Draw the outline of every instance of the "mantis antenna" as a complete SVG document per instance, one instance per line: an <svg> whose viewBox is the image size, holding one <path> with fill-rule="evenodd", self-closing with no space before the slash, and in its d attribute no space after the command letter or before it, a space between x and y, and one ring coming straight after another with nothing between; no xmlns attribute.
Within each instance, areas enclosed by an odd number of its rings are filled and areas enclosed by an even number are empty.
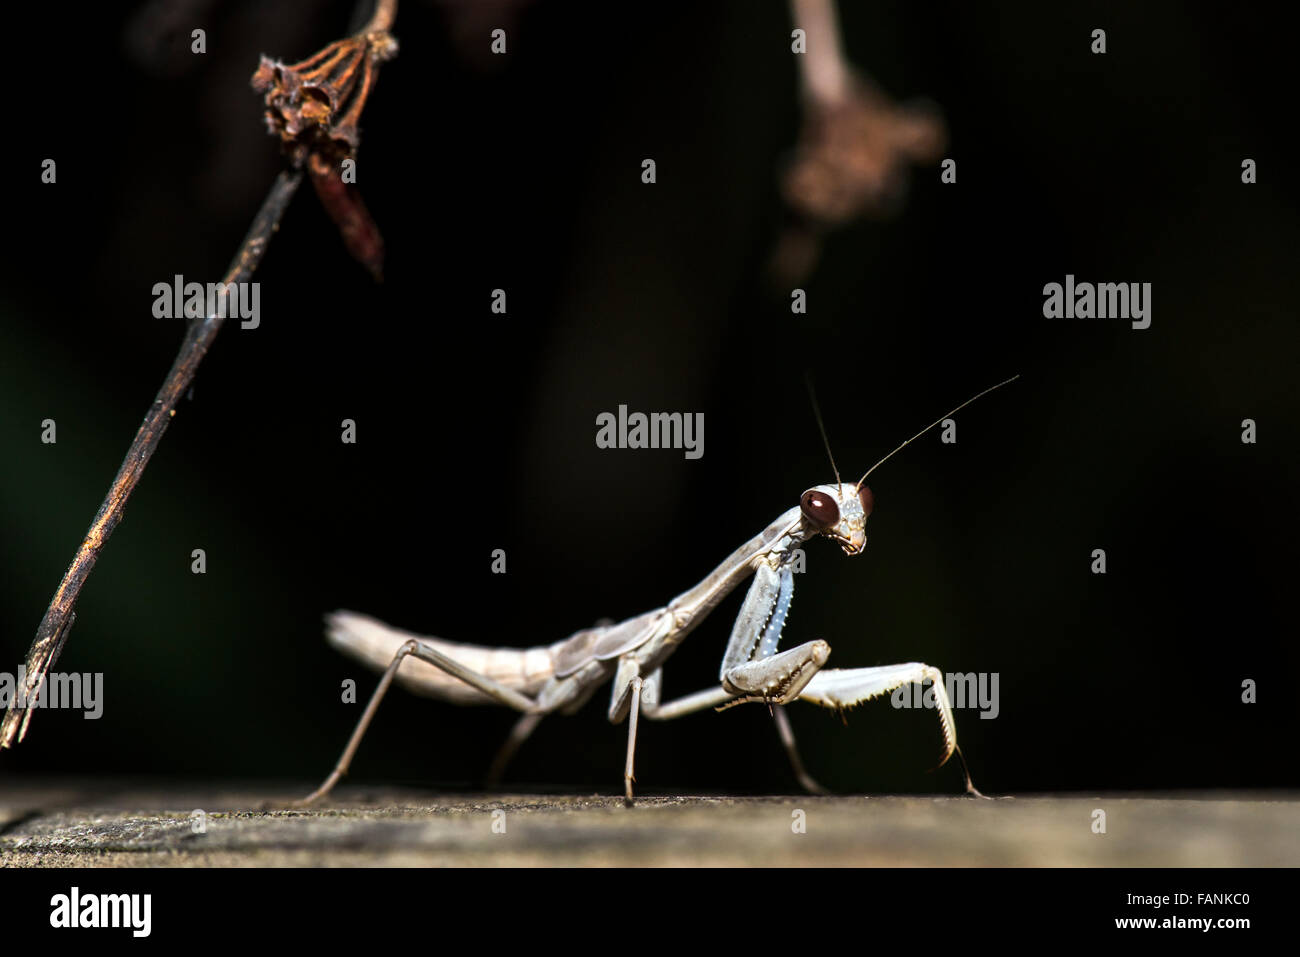
<svg viewBox="0 0 1300 957"><path fill-rule="evenodd" d="M873 465L862 477L857 484L859 490L868 476L878 467L906 446L932 429L954 414L983 396L1014 381L1019 378L1019 374L986 389L967 400L938 419L904 442Z"/></svg>
<svg viewBox="0 0 1300 957"><path fill-rule="evenodd" d="M805 382L809 395L815 417L836 479L837 486L843 486L835 463L821 413L818 404L810 375L805 375Z"/></svg>

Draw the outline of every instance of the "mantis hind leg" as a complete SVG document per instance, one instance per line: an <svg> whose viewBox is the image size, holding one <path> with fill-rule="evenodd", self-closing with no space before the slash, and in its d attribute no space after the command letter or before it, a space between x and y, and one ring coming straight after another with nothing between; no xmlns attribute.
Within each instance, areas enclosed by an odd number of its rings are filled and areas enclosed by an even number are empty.
<svg viewBox="0 0 1300 957"><path fill-rule="evenodd" d="M294 803L295 806L307 806L326 796L346 774L363 738L394 678L403 660L409 655L437 666L500 702L530 715L536 712L537 705L535 701L506 686L471 669L440 652L411 638L401 645L382 677L335 768L318 789L306 797Z"/></svg>
<svg viewBox="0 0 1300 957"><path fill-rule="evenodd" d="M486 787L490 790L495 790L499 787L506 768L520 747L534 731L544 716L544 713L524 713L514 725L506 739L501 745L490 766L485 779Z"/></svg>

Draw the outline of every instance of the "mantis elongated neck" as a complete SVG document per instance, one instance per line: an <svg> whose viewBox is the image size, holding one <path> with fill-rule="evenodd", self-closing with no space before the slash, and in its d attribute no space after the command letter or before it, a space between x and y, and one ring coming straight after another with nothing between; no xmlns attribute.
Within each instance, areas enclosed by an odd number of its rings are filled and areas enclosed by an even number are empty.
<svg viewBox="0 0 1300 957"><path fill-rule="evenodd" d="M760 533L739 547L697 585L673 599L667 606L679 622L685 621L698 622L719 603L741 582L751 574L759 561L774 560L783 563L789 560L794 548L813 534L805 529L800 508L796 507L787 511Z"/></svg>

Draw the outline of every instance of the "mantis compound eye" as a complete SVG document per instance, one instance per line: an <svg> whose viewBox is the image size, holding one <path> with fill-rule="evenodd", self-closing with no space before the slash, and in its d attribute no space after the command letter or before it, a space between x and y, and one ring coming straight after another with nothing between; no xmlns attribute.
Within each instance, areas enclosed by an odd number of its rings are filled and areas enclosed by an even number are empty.
<svg viewBox="0 0 1300 957"><path fill-rule="evenodd" d="M859 495L864 513L864 518L869 517L874 507L874 495L868 486L862 486L859 491Z"/></svg>
<svg viewBox="0 0 1300 957"><path fill-rule="evenodd" d="M838 523L839 519L839 509L834 499L825 493L815 489L810 489L801 495L800 506L805 517L811 522L820 528L828 528Z"/></svg>

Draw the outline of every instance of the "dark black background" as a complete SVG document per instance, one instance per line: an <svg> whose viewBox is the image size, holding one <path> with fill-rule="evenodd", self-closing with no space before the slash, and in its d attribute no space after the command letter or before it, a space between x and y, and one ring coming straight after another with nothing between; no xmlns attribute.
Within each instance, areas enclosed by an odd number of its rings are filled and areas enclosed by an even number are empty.
<svg viewBox="0 0 1300 957"><path fill-rule="evenodd" d="M828 542L810 545L784 644L827 638L837 667L922 660L949 671L1000 673L1000 717L957 713L961 742L985 791L1295 786L1294 648L1296 187L1291 34L1268 14L1242 7L853 4L842 12L848 56L896 98L931 98L946 115L959 183L920 168L898 219L856 223L832 235L807 288L810 314L796 317L764 271L782 220L776 172L796 139L800 115L787 9L780 3L585 5L528 4L509 27L509 56L485 58L487 24L459 45L447 6L403 2L394 32L402 44L366 111L358 181L390 251L382 287L351 261L309 187L299 192L260 271L262 328L223 331L84 592L59 670L105 672L105 717L38 712L25 743L0 758L6 780L55 772L313 780L330 768L360 709L340 702L340 681L357 678L364 701L376 679L325 646L319 616L341 606L454 640L524 647L657 606L688 587L830 473L801 380L811 370L839 465L854 475L946 408L1014 372L1023 379L963 412L955 447L930 436L877 472L867 554L850 561ZM154 282L219 277L281 162L247 81L261 53L299 60L349 28L349 3L173 3L174 32L157 39L161 5L112 10L44 6L11 26L3 158L8 201L0 292L0 669L16 668L174 353L182 325L150 317ZM848 717L802 705L791 711L811 771L840 790L956 792L959 772L926 773L940 742L933 716L874 703ZM762 707L643 725L637 769L642 789L780 792L796 787ZM463 708L392 694L354 766L353 780L472 787L515 717L504 710ZM578 717L548 719L512 767L511 785L618 791L625 736L605 721L603 692ZM594 416L618 407L705 413L705 455L596 449ZM1042 318L1042 285L1078 279L1153 283L1153 325ZM734 595L684 646L665 673L670 696L711 685L740 598ZM192 26L208 30L207 55L188 53ZM508 290L508 316L489 313L494 287ZM358 421L358 445L339 443L341 419ZM1109 53L1089 53L1092 28L1107 29ZM1258 161L1259 184L1240 183L1242 158ZM39 183L43 158L58 160L57 185ZM1240 703L1242 679L1259 682L1259 704ZM657 159L658 184L640 183L642 158ZM1109 574L1089 573L1095 547L1107 549ZM58 421L58 445L38 441L45 417ZM1258 445L1240 443L1244 417L1258 421ZM507 549L508 574L489 573L495 547ZM195 547L207 550L207 575L189 573Z"/></svg>

